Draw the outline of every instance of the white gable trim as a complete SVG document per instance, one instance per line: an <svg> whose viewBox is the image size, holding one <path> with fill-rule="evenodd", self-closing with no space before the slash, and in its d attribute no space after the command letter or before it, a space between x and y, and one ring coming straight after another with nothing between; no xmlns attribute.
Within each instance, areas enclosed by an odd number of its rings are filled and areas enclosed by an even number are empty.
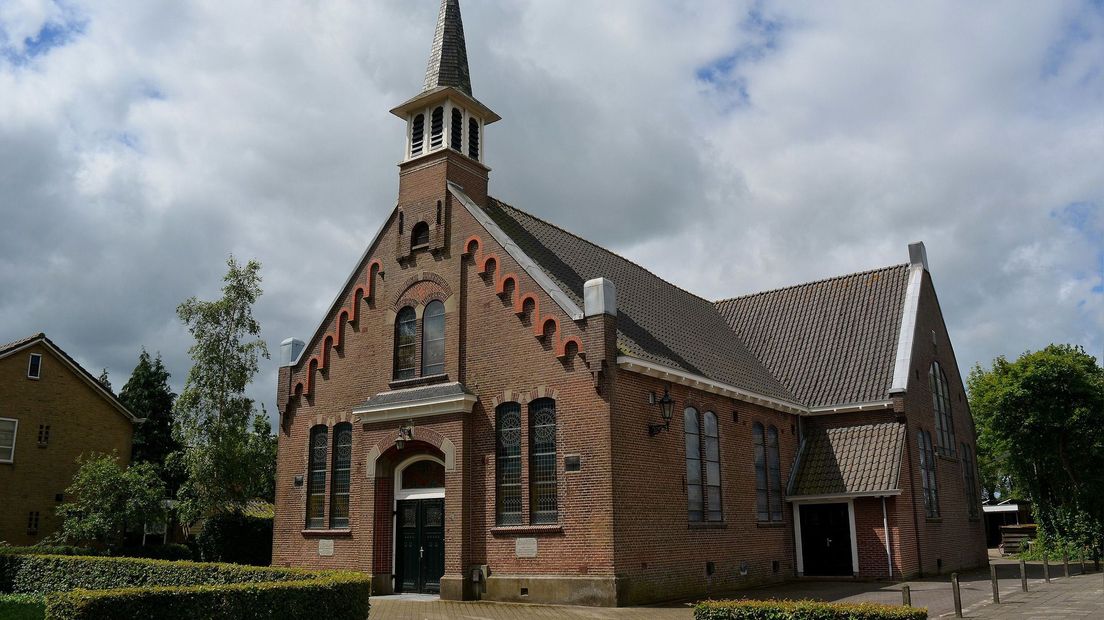
<svg viewBox="0 0 1104 620"><path fill-rule="evenodd" d="M464 206L468 211L526 272L573 320L581 320L585 317L583 312L560 287L556 285L512 239L508 234L504 231L455 184L449 181L448 189Z"/></svg>
<svg viewBox="0 0 1104 620"><path fill-rule="evenodd" d="M925 268L924 264L912 264L910 268L909 278L902 311L902 315L892 383L890 389L890 394L905 392L907 388L908 378L915 335L922 278Z"/></svg>

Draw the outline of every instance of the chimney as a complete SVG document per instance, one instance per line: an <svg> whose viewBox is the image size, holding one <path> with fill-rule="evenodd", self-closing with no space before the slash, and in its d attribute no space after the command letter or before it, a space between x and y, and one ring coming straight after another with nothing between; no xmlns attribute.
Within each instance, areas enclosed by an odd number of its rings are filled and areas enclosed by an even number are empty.
<svg viewBox="0 0 1104 620"><path fill-rule="evenodd" d="M589 367L596 388L606 399L611 398L613 388L612 381L613 375L612 368L616 365L617 349L617 311L616 288L613 282L605 278L595 278L584 283L584 315L586 319L585 348L586 363Z"/></svg>

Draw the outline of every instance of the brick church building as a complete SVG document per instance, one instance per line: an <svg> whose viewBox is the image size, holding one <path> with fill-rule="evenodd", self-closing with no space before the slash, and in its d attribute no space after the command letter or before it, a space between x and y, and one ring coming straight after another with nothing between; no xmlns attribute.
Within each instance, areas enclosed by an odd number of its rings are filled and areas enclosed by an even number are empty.
<svg viewBox="0 0 1104 620"><path fill-rule="evenodd" d="M458 0L443 0L423 91L391 111L408 126L397 203L312 335L283 342L278 399L280 414L274 564L349 569L372 573L375 592L439 592L442 598L617 605L696 596L806 576L894 579L981 566L987 561L975 464L975 432L922 243L909 246L907 263L720 301L705 300L657 277L639 265L489 195L483 132L500 117L473 96Z"/></svg>

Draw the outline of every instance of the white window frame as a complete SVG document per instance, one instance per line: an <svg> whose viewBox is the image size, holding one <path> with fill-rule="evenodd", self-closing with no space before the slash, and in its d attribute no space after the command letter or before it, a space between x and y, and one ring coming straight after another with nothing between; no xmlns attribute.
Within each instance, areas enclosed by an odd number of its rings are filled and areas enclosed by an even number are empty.
<svg viewBox="0 0 1104 620"><path fill-rule="evenodd" d="M27 378L34 380L38 380L41 378L42 362L42 354L38 353L31 353L28 359ZM32 362L37 358L38 360L38 375L31 375Z"/></svg>
<svg viewBox="0 0 1104 620"><path fill-rule="evenodd" d="M14 424L12 441L11 446L11 457L8 459L0 459L0 463L14 463L15 449L17 444L19 420L10 418L0 418L0 422L13 422Z"/></svg>

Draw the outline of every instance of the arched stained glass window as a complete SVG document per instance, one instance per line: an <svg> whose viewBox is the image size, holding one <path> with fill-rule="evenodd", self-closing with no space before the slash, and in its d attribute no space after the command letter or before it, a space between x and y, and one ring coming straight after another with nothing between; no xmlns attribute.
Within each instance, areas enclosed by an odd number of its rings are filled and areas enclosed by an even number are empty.
<svg viewBox="0 0 1104 620"><path fill-rule="evenodd" d="M704 477L705 487L705 501L706 521L721 521L723 517L721 495L720 456L718 427L716 415L710 411L706 411L703 416L702 428L703 432L703 459L705 467Z"/></svg>
<svg viewBox="0 0 1104 620"><path fill-rule="evenodd" d="M936 436L940 453L950 456L955 456L955 435L948 386L946 376L939 362L933 362L929 370L929 385L932 396L935 419Z"/></svg>
<svg viewBox="0 0 1104 620"><path fill-rule="evenodd" d="M530 483L530 520L532 524L555 524L558 520L557 479L557 426L555 400L542 398L530 402L528 406L530 429L529 475Z"/></svg>
<svg viewBox="0 0 1104 620"><path fill-rule="evenodd" d="M756 477L756 503L757 519L764 522L769 521L770 517L767 464L765 433L764 426L760 423L756 422L753 426L754 462Z"/></svg>
<svg viewBox="0 0 1104 620"><path fill-rule="evenodd" d="M778 436L778 429L772 425L767 430L767 457L768 469L770 521L782 521L782 497L780 467L780 460Z"/></svg>
<svg viewBox="0 0 1104 620"><path fill-rule="evenodd" d="M964 491L966 496L969 518L978 518L978 506L981 499L977 489L975 473L975 465L970 446L965 443L961 443L961 450L962 468L964 480Z"/></svg>
<svg viewBox="0 0 1104 620"><path fill-rule="evenodd" d="M333 467L331 475L331 489L330 524L331 528L349 528L351 465L352 441L352 426L348 423L342 423L334 426L334 442Z"/></svg>
<svg viewBox="0 0 1104 620"><path fill-rule="evenodd" d="M439 106L432 111L431 116L431 122L430 149L435 150L441 148L443 144L444 114L444 108Z"/></svg>
<svg viewBox="0 0 1104 620"><path fill-rule="evenodd" d="M424 143L424 137L425 119L424 114L418 114L413 119L411 125L411 158L422 154Z"/></svg>
<svg viewBox="0 0 1104 620"><path fill-rule="evenodd" d="M496 409L496 524L501 525L522 525L521 448L521 407L516 401L500 404Z"/></svg>
<svg viewBox="0 0 1104 620"><path fill-rule="evenodd" d="M308 450L308 477L307 500L307 515L306 524L308 529L321 529L325 527L325 491L327 466L328 438L328 428L322 424L311 428Z"/></svg>
<svg viewBox="0 0 1104 620"><path fill-rule="evenodd" d="M423 315L422 368L422 377L441 374L445 373L445 307L441 301L432 301L426 307Z"/></svg>
<svg viewBox="0 0 1104 620"><path fill-rule="evenodd" d="M688 520L692 522L699 522L704 520L700 430L697 410L688 406L684 411L684 430L686 465L687 504Z"/></svg>
<svg viewBox="0 0 1104 620"><path fill-rule="evenodd" d="M939 518L938 488L937 486L935 456L931 435L929 431L918 430L918 445L920 461L920 470L925 510L927 518Z"/></svg>
<svg viewBox="0 0 1104 620"><path fill-rule="evenodd" d="M398 380L414 378L416 371L417 322L415 309L408 306L400 310L396 316L395 331L394 378Z"/></svg>
<svg viewBox="0 0 1104 620"><path fill-rule="evenodd" d="M401 474L401 488L405 490L421 489L445 488L445 473L444 466L434 460L424 459L411 464L404 469Z"/></svg>

